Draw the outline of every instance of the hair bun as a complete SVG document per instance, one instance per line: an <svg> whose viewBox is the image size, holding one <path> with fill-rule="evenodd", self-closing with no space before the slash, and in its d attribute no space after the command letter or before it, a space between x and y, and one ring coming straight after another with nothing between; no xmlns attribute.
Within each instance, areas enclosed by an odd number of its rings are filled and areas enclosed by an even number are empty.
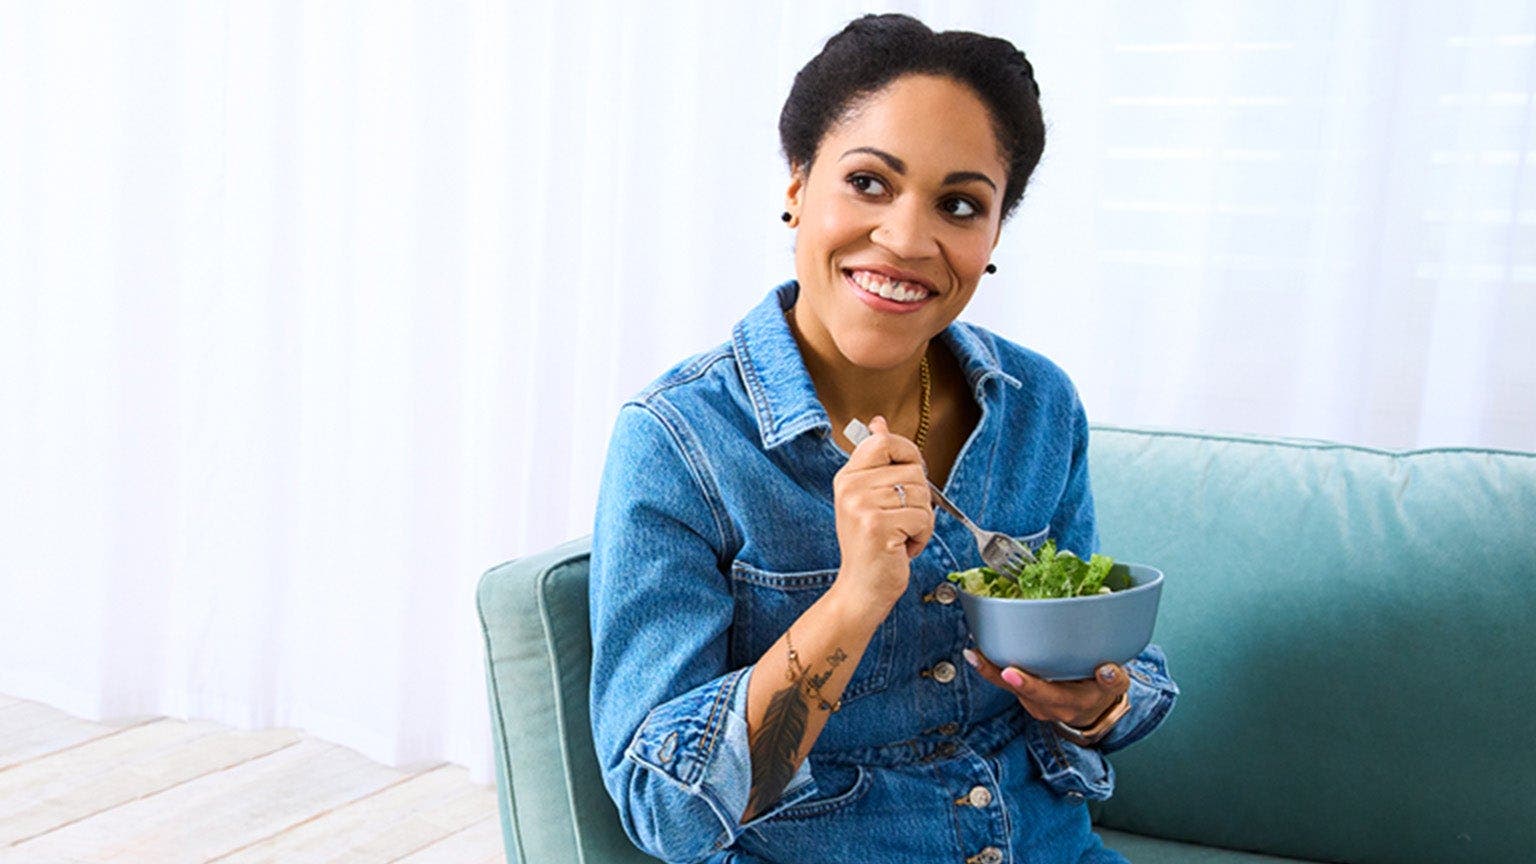
<svg viewBox="0 0 1536 864"><path fill-rule="evenodd" d="M1009 166L1000 209L1005 220L1017 204L1044 148L1045 130L1039 102L1040 89L1027 55L1006 39L967 31L935 32L908 14L863 15L847 23L796 75L778 121L783 152L792 170L808 170L826 133L846 116L852 106L907 73L946 76L972 89L991 114L999 150Z"/></svg>
<svg viewBox="0 0 1536 864"><path fill-rule="evenodd" d="M1016 64L1024 77L1029 81L1033 89L1034 94L1038 98L1041 92L1038 82L1035 77L1032 65L1023 51L1018 49L1014 49L1012 59Z"/></svg>

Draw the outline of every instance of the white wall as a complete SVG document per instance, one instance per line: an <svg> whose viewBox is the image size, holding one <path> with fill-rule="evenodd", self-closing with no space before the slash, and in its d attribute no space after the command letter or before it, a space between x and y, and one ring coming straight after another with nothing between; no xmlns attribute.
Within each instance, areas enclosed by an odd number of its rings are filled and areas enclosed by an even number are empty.
<svg viewBox="0 0 1536 864"><path fill-rule="evenodd" d="M245 725L296 724L391 763L451 758L487 775L482 682L470 594L487 566L587 532L608 426L619 402L672 362L727 338L729 325L791 270L775 119L794 71L863 3L288 3L0 3L0 690L91 715L171 712ZM1036 63L1050 129L1046 157L968 317L1053 356L1075 377L1095 421L1321 437L1386 447L1457 444L1536 448L1536 10L1531 2L893 3L934 23L1011 37Z"/></svg>

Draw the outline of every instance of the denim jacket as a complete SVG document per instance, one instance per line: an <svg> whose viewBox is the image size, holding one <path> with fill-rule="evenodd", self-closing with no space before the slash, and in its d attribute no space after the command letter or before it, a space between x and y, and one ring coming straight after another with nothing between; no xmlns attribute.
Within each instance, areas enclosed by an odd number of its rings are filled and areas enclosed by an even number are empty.
<svg viewBox="0 0 1536 864"><path fill-rule="evenodd" d="M736 325L730 342L671 369L619 411L601 487L591 555L592 707L594 742L605 780L629 836L646 852L672 862L1004 862L1123 861L1092 835L1085 800L1108 798L1115 778L1105 754L1131 744L1159 726L1178 694L1156 645L1129 662L1131 709L1095 748L1077 747L1025 713L1013 696L980 678L962 659L968 627L946 574L982 563L967 530L941 510L931 542L912 563L910 587L874 635L813 749L775 806L742 825L751 779L746 720L746 684L756 659L833 583L840 563L831 480L848 456L837 444L782 312L794 303L799 286L789 281ZM1061 546L1085 554L1098 548L1087 466L1086 416L1065 373L1041 356L972 325L956 322L940 336L959 361L983 413L947 478L945 493L980 524L1040 543L1053 536Z"/></svg>

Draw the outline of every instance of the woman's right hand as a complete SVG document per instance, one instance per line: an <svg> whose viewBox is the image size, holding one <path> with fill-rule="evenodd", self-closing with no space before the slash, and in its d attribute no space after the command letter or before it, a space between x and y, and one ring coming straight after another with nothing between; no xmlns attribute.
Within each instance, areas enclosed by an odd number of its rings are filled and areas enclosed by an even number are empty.
<svg viewBox="0 0 1536 864"><path fill-rule="evenodd" d="M934 530L934 512L921 452L911 440L891 432L885 419L877 416L870 422L871 435L854 449L848 462L836 475L833 482L837 533L842 560L835 587L855 595L865 603L881 604L888 612L906 589L910 576L910 562L927 544ZM906 501L897 490L898 483L902 488Z"/></svg>

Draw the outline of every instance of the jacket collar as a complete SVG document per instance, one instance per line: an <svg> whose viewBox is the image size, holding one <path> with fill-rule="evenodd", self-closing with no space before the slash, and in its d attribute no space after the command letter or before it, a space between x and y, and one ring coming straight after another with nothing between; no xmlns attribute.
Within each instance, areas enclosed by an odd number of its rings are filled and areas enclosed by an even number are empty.
<svg viewBox="0 0 1536 864"><path fill-rule="evenodd" d="M796 342L783 313L795 304L800 287L793 279L776 288L734 327L732 341L736 362L752 402L763 447L769 450L813 429L830 432L830 421L818 398ZM985 382L996 378L1018 389L1023 383L1003 370L991 342L996 336L957 320L940 335L958 359L979 403L986 399Z"/></svg>

